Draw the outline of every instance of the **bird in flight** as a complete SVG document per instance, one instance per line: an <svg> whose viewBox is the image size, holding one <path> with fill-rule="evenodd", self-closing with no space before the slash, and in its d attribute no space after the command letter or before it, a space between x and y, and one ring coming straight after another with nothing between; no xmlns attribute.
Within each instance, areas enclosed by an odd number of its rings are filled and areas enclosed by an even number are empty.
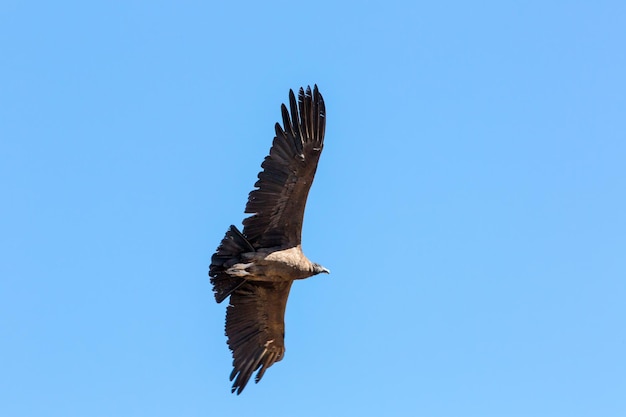
<svg viewBox="0 0 626 417"><path fill-rule="evenodd" d="M315 84L313 90L300 88L297 100L292 89L289 94L289 107L281 105L283 124L275 123L276 134L268 156L264 160L254 189L250 192L245 210L250 216L243 220L243 232L231 225L212 258L209 273L216 301L220 303L230 296L226 317L225 331L233 358L233 369L229 380L234 381L231 392L240 394L256 370L255 382L259 382L268 368L284 357L284 317L289 291L294 280L307 278L320 273L329 273L328 269L307 259L301 249L301 235L305 205L323 147L326 117L324 101Z"/></svg>

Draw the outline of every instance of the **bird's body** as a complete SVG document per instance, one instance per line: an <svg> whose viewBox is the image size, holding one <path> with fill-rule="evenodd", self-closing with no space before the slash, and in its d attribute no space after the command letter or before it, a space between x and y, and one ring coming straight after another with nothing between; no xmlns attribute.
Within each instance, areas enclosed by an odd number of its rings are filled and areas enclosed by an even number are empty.
<svg viewBox="0 0 626 417"><path fill-rule="evenodd" d="M290 281L307 278L317 273L326 271L318 271L315 264L307 259L304 255L300 245L284 249L265 249L258 251L245 253L241 254L242 263L238 263L229 268L226 272L230 275L245 278L246 280L271 282Z"/></svg>
<svg viewBox="0 0 626 417"><path fill-rule="evenodd" d="M254 189L250 194L245 212L253 215L243 220L244 228L242 233L234 226L230 227L212 258L209 273L217 302L221 302L230 296L226 320L226 333L233 356L233 371L230 379L234 381L232 392L241 393L253 373L258 370L255 381L259 381L268 367L282 359L284 352L284 316L288 295L293 281L328 272L326 268L307 259L301 249L301 232L305 205L323 146L325 126L325 108L323 99L316 86L313 91L300 89L297 103L294 94L290 91L289 111L282 105L283 127L276 123L276 134L269 155L265 158Z"/></svg>

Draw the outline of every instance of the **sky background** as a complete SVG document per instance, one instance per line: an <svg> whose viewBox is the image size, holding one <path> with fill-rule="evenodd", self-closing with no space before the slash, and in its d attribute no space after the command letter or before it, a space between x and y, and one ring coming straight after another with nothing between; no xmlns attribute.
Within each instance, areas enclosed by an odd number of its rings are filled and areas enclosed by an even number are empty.
<svg viewBox="0 0 626 417"><path fill-rule="evenodd" d="M0 415L7 416L398 416L626 416L626 3L622 1L346 2L57 1L47 2L3 0L0 9ZM231 357L224 334L225 304L215 304L207 274L210 258L230 223L240 226L247 197L269 147L289 89L316 83L325 97L327 112L326 143L304 217L303 244L307 256L333 272L294 284L286 313L286 356L240 396L230 394Z"/></svg>

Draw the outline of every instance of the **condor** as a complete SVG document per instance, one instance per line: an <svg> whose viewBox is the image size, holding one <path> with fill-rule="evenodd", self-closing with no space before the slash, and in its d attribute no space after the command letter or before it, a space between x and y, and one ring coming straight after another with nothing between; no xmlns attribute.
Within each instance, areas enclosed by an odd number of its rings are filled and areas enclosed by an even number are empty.
<svg viewBox="0 0 626 417"><path fill-rule="evenodd" d="M230 296L226 314L226 334L233 358L233 369L229 380L234 381L231 392L240 394L256 370L255 382L259 382L268 368L284 357L284 315L289 292L293 281L330 271L306 258L301 249L301 234L305 205L323 147L326 117L324 101L316 85L312 91L308 86L306 92L300 87L297 102L292 89L289 95L289 111L283 103L282 110L283 127L276 123L276 135L269 153L262 164L254 190L250 192L245 212L253 214L243 221L243 232L231 225L212 258L209 273L216 301L220 303Z"/></svg>

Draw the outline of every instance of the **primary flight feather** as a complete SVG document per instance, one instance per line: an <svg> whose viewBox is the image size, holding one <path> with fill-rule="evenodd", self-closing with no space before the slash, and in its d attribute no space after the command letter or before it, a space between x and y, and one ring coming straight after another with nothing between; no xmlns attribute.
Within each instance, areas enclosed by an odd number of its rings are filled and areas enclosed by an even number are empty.
<svg viewBox="0 0 626 417"><path fill-rule="evenodd" d="M231 225L212 258L209 273L215 297L218 303L231 296L226 315L226 333L233 358L233 370L229 378L233 381L232 391L240 394L256 370L255 382L259 381L269 367L284 357L284 315L289 291L294 280L307 278L320 273L330 273L327 269L308 260L301 250L301 234L305 205L323 147L326 117L324 101L316 85L313 90L300 88L297 101L292 89L289 95L289 107L281 105L283 125L275 124L276 135L269 153L263 162L254 190L250 192L245 212L253 215L243 220L243 233Z"/></svg>

